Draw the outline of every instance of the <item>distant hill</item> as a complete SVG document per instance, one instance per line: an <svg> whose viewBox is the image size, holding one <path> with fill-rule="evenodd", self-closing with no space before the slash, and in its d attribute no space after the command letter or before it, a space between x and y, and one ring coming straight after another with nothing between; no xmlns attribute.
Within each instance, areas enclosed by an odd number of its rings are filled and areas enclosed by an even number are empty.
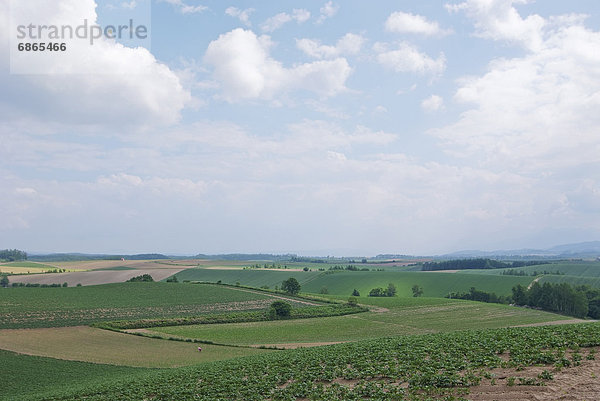
<svg viewBox="0 0 600 401"><path fill-rule="evenodd" d="M545 249L528 249L506 250L485 251L475 250L465 250L438 256L441 258L479 258L483 257L501 259L512 259L516 258L529 259L533 258L540 259L583 258L595 258L600 257L600 241L585 242L559 245Z"/></svg>
<svg viewBox="0 0 600 401"><path fill-rule="evenodd" d="M122 258L129 260L143 260L166 259L172 259L173 257L160 254L153 254L119 255L97 254L69 253L56 253L52 254L30 254L28 260L40 262L73 261L100 260L119 260ZM182 259L182 257L175 257L178 259Z"/></svg>

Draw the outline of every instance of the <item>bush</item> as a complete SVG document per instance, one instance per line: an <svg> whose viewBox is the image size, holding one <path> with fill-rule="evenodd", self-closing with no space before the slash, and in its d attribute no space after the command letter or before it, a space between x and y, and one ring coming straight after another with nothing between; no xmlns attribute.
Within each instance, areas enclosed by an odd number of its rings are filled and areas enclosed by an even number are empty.
<svg viewBox="0 0 600 401"><path fill-rule="evenodd" d="M5 288L8 287L9 283L9 280L7 276L5 275L0 278L0 286Z"/></svg>
<svg viewBox="0 0 600 401"><path fill-rule="evenodd" d="M348 299L347 304L351 306L357 306L358 304L358 299L354 296L350 296Z"/></svg>
<svg viewBox="0 0 600 401"><path fill-rule="evenodd" d="M292 307L289 303L282 301L276 301L271 304L269 313L269 317L274 318L280 318L289 317L291 313Z"/></svg>
<svg viewBox="0 0 600 401"><path fill-rule="evenodd" d="M128 282L154 282L154 281L151 275L147 274L142 275L138 276L136 276L126 281Z"/></svg>
<svg viewBox="0 0 600 401"><path fill-rule="evenodd" d="M356 289L354 289L352 293L352 296L355 297L359 297L360 295L359 291Z"/></svg>

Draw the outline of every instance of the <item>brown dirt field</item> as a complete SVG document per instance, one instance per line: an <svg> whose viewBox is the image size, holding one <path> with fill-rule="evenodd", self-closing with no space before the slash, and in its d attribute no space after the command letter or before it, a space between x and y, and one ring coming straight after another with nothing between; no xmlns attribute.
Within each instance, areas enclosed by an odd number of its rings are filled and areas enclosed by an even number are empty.
<svg viewBox="0 0 600 401"><path fill-rule="evenodd" d="M80 283L82 286L124 282L133 277L145 274L150 274L155 281L160 281L184 269L174 269L156 269L122 270L99 270L63 273L54 273L27 275L9 276L10 283L55 284L60 284L67 282L69 286L75 286Z"/></svg>
<svg viewBox="0 0 600 401"><path fill-rule="evenodd" d="M530 367L520 371L512 369L496 369L491 372L496 375L497 385L492 385L489 379L483 381L480 386L471 387L470 394L465 397L473 401L491 401L495 400L526 401L584 400L591 401L600 400L600 359L588 360L584 357L580 366L565 368L558 372L552 367ZM544 369L553 373L554 379L546 382L546 386L523 386L519 385L507 386L507 377L525 378L536 378ZM586 356L590 349L582 349L582 354ZM596 354L600 351L600 347L595 347ZM516 383L520 382L517 378Z"/></svg>
<svg viewBox="0 0 600 401"><path fill-rule="evenodd" d="M0 330L0 349L30 355L50 357L59 359L141 367L174 367L191 365L199 363L255 354L269 351L256 349L227 347L201 344L202 352L197 351L199 344L154 339L81 326L74 327L32 329Z"/></svg>
<svg viewBox="0 0 600 401"><path fill-rule="evenodd" d="M100 260L96 261L76 261L54 262L50 264L59 268L74 269L91 270L104 269L124 266L137 269L158 269L173 268L180 269L188 267L195 267L198 265L189 261L165 260Z"/></svg>

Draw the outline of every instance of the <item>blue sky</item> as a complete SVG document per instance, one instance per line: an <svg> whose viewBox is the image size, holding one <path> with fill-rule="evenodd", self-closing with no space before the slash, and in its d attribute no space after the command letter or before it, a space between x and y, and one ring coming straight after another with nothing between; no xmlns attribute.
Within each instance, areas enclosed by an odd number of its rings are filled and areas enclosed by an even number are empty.
<svg viewBox="0 0 600 401"><path fill-rule="evenodd" d="M0 183L4 189L0 204L0 248L18 248L36 252L161 252L165 253L286 252L317 255L433 254L465 249L526 248L600 239L600 4L596 1L458 0L436 1L289 1L285 2L161 0L30 0L2 5L0 93ZM18 54L13 23L19 17L37 24L78 24L85 19L106 26L119 17L148 25L151 39L138 45L101 38L93 45L72 41L64 54Z"/></svg>

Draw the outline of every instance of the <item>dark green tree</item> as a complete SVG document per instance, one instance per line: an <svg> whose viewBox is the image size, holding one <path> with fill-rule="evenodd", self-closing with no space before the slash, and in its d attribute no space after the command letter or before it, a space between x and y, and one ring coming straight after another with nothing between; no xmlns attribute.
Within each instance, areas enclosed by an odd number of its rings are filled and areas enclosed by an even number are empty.
<svg viewBox="0 0 600 401"><path fill-rule="evenodd" d="M0 277L0 286L5 288L8 287L9 283L9 280L7 276L5 275Z"/></svg>
<svg viewBox="0 0 600 401"><path fill-rule="evenodd" d="M270 307L269 316L272 318L281 318L290 316L292 307L289 303L280 300L272 303Z"/></svg>
<svg viewBox="0 0 600 401"><path fill-rule="evenodd" d="M301 289L301 287L299 283L295 278L292 277L282 282L282 290L290 294L294 295L299 293Z"/></svg>
<svg viewBox="0 0 600 401"><path fill-rule="evenodd" d="M419 297L423 295L423 288L416 284L412 286L413 297Z"/></svg>
<svg viewBox="0 0 600 401"><path fill-rule="evenodd" d="M386 296L390 297L394 297L396 295L397 291L397 290L394 284L390 283L389 283L387 288L386 291Z"/></svg>
<svg viewBox="0 0 600 401"><path fill-rule="evenodd" d="M352 296L357 297L361 296L360 295L359 291L356 289L354 289L352 293Z"/></svg>

